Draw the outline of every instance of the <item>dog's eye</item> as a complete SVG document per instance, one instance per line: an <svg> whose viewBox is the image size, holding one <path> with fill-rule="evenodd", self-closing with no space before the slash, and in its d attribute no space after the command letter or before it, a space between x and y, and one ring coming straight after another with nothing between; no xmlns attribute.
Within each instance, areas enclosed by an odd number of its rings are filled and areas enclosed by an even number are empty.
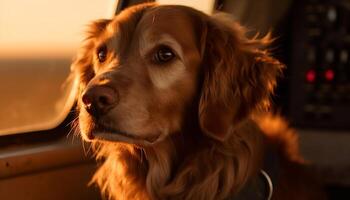
<svg viewBox="0 0 350 200"><path fill-rule="evenodd" d="M168 47L164 46L163 46L159 48L154 55L154 61L160 64L168 62L172 60L175 56L174 52Z"/></svg>
<svg viewBox="0 0 350 200"><path fill-rule="evenodd" d="M101 63L105 61L107 56L107 47L104 45L99 48L98 49L97 54L99 62Z"/></svg>

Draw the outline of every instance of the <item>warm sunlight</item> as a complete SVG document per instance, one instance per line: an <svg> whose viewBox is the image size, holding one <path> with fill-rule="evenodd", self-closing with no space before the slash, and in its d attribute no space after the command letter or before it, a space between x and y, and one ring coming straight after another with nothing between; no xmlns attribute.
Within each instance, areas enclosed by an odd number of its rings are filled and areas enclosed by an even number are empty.
<svg viewBox="0 0 350 200"><path fill-rule="evenodd" d="M92 20L103 18L110 18L113 14L117 0L91 0L87 1L81 0L59 0L55 1L41 0L0 0L0 58L37 57L62 57L71 56L82 39L82 34L86 25Z"/></svg>
<svg viewBox="0 0 350 200"><path fill-rule="evenodd" d="M188 0L155 0L160 4L172 4L183 5L195 8L204 12L208 14L212 13L215 2L215 0L202 0L198 1Z"/></svg>
<svg viewBox="0 0 350 200"><path fill-rule="evenodd" d="M74 94L71 81L65 82L69 74L69 67L76 50L83 39L86 26L93 20L112 17L118 0L91 0L87 1L81 0L58 0L54 1L42 0L0 0L0 89L1 93L0 104L0 135L50 129L55 127L65 119L74 102Z"/></svg>

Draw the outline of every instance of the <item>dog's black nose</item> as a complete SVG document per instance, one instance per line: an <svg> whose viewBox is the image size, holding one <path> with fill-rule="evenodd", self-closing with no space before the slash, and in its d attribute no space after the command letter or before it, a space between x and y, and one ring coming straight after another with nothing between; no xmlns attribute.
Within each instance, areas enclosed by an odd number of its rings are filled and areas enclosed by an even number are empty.
<svg viewBox="0 0 350 200"><path fill-rule="evenodd" d="M106 86L92 86L86 90L82 96L82 101L87 112L93 116L98 117L102 115L107 113L110 110L117 104L118 98L117 92L111 88Z"/></svg>

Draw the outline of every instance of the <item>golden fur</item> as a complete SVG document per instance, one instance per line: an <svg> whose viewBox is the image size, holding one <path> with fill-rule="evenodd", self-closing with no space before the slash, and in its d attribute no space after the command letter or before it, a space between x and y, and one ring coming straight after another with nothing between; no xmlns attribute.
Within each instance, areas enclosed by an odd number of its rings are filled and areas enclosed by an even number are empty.
<svg viewBox="0 0 350 200"><path fill-rule="evenodd" d="M160 6L153 4L141 4L127 9L111 20L102 20L94 22L90 27L87 38L72 66L72 70L80 81L78 102L80 131L83 138L93 143L96 157L103 162L91 181L99 186L103 194L111 199L128 200L162 199L203 200L225 199L234 195L260 170L266 145L275 146L284 163L280 166L295 166L292 170L302 168L302 160L298 152L296 136L283 120L268 114L264 114L269 106L269 99L276 84L276 79L281 73L283 65L269 55L266 47L270 42L269 37L248 39L243 28L222 16L209 16L184 6ZM116 88L120 100L117 106L99 120L95 120L84 108L81 97L91 86L105 86ZM168 45L175 45L179 47L175 60L165 66L157 66L146 59L160 37L164 37ZM94 138L98 124L102 124L114 130L126 131L130 137L128 140L115 141ZM288 190L300 195L297 199L309 198L308 194L299 193L297 189L308 182L303 179L303 183L294 182L286 187L275 187L274 199L289 199ZM96 50L101 44L105 44L109 52L106 60L103 64L96 61ZM289 181L288 176L284 176L280 178L285 184ZM287 169L281 174L289 174Z"/></svg>

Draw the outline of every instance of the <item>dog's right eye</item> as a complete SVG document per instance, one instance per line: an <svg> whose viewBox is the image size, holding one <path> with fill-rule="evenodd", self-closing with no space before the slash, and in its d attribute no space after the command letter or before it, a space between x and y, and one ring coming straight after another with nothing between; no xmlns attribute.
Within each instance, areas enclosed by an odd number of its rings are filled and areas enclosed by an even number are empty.
<svg viewBox="0 0 350 200"><path fill-rule="evenodd" d="M169 47L165 46L161 46L155 53L153 57L153 58L155 62L161 64L171 61L175 56L174 52Z"/></svg>
<svg viewBox="0 0 350 200"><path fill-rule="evenodd" d="M98 47L97 56L100 63L101 63L105 61L107 56L107 47L104 45L102 46L99 48Z"/></svg>

